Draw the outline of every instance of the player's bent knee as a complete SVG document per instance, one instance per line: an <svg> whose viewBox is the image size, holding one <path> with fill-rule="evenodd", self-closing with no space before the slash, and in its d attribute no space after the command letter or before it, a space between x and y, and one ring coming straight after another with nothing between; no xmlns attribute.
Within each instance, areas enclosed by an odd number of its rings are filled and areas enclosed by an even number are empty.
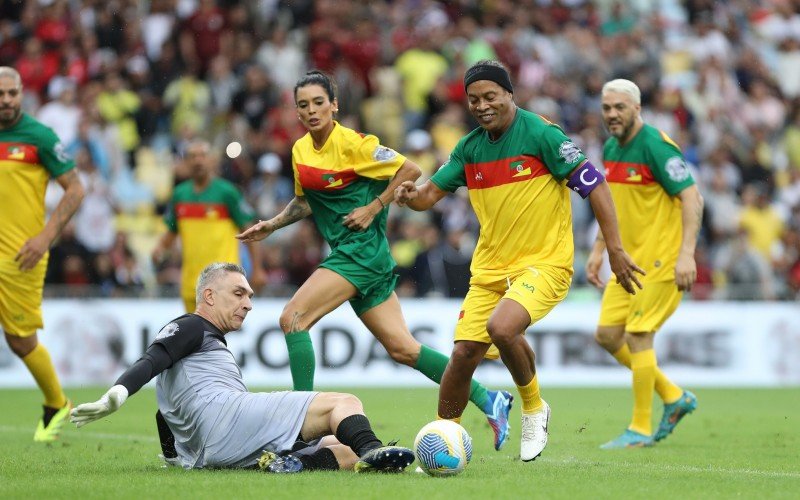
<svg viewBox="0 0 800 500"><path fill-rule="evenodd" d="M490 320L487 326L487 331L493 343L499 346L508 344L515 340L519 336L520 332L518 332L508 326L503 324L499 321Z"/></svg>
<svg viewBox="0 0 800 500"><path fill-rule="evenodd" d="M38 339L36 335L26 337L22 337L6 334L5 337L10 350L19 358L23 358L35 349L38 344Z"/></svg>
<svg viewBox="0 0 800 500"><path fill-rule="evenodd" d="M306 329L306 325L303 319L305 315L304 312L297 309L290 303L285 306L279 318L279 324L282 330L286 334L301 331Z"/></svg>
<svg viewBox="0 0 800 500"><path fill-rule="evenodd" d="M482 359L488 346L476 342L460 341L455 343L451 356L450 363L456 366L476 364Z"/></svg>
<svg viewBox="0 0 800 500"><path fill-rule="evenodd" d="M622 343L624 338L624 327L599 327L595 333L594 337L597 343L605 347L612 347Z"/></svg>

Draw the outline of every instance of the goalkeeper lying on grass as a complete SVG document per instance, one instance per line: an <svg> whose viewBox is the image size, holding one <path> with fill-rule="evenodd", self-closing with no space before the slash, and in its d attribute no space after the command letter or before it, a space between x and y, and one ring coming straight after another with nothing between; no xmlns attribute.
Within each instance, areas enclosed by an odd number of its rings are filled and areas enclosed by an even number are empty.
<svg viewBox="0 0 800 500"><path fill-rule="evenodd" d="M197 281L197 312L179 317L164 327L142 357L121 376L114 385L97 402L81 404L71 411L71 421L80 427L113 413L133 394L154 377L158 376L156 389L159 412L163 417L159 430L166 458L187 468L217 467L238 468L259 468L272 472L296 472L307 470L354 468L356 472L377 471L399 472L413 462L414 456L410 449L383 444L375 435L358 399L350 394L314 392L249 393L242 380L240 369L227 347L224 335L240 328L252 305L253 292L240 265L217 262L206 267ZM311 443L297 451L296 441ZM174 440L174 451L164 444Z"/></svg>

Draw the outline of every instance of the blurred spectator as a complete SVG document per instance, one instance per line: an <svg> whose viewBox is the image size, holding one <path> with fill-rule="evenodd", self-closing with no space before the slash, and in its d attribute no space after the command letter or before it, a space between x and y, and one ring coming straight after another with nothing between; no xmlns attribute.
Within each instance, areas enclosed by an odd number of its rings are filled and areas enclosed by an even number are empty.
<svg viewBox="0 0 800 500"><path fill-rule="evenodd" d="M61 140L63 144L68 145L74 142L77 137L78 125L82 112L81 108L76 103L76 84L70 80L66 80L59 86L53 89L51 96L52 100L40 108L37 114L37 118L44 124L52 128Z"/></svg>
<svg viewBox="0 0 800 500"><path fill-rule="evenodd" d="M245 69L243 88L233 96L231 110L246 120L247 125L253 130L259 130L269 110L277 106L279 95L277 91L262 68L254 64Z"/></svg>
<svg viewBox="0 0 800 500"><path fill-rule="evenodd" d="M760 184L752 184L745 187L742 194L743 207L741 211L739 220L740 226L748 235L749 244L769 262L774 246L780 239L784 226L779 214L769 203L769 195L767 186Z"/></svg>
<svg viewBox="0 0 800 500"><path fill-rule="evenodd" d="M198 64L204 72L211 60L221 52L224 44L229 42L230 32L226 30L227 26L225 12L217 6L215 0L199 0L197 10L186 19L180 30L180 43L182 60Z"/></svg>
<svg viewBox="0 0 800 500"><path fill-rule="evenodd" d="M127 89L125 82L119 73L112 71L106 75L104 88L97 97L96 105L100 114L105 121L116 126L121 148L128 156L128 165L132 167L133 163L132 159L135 148L139 145L140 139L135 119L135 115L139 110L141 102L138 96L133 92Z"/></svg>
<svg viewBox="0 0 800 500"><path fill-rule="evenodd" d="M268 218L280 212L294 196L294 186L290 180L281 176L282 169L282 161L276 153L266 153L257 160L257 168L260 175L250 183L248 194L251 200L255 200L254 206L259 217Z"/></svg>
<svg viewBox="0 0 800 500"><path fill-rule="evenodd" d="M292 90L296 81L305 73L306 57L296 43L290 41L288 30L280 25L275 25L271 31L269 39L264 41L258 49L255 57L258 63L266 70L270 77L281 90Z"/></svg>
<svg viewBox="0 0 800 500"><path fill-rule="evenodd" d="M211 102L211 94L208 84L199 78L199 66L194 63L190 63L184 69L182 76L172 81L167 87L163 96L163 105L170 114L170 120L172 127L172 132L177 135L182 131L189 129L195 134L205 133Z"/></svg>
<svg viewBox="0 0 800 500"><path fill-rule="evenodd" d="M715 267L717 271L717 283L724 286L724 293L721 298L729 300L770 300L774 298L768 261L749 243L750 239L746 230L741 228L734 238L723 244L716 257Z"/></svg>

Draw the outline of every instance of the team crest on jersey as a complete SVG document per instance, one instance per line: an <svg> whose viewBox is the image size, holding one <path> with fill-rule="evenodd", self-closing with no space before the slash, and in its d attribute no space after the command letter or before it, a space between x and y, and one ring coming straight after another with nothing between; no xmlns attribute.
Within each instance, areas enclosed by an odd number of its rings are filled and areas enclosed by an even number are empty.
<svg viewBox="0 0 800 500"><path fill-rule="evenodd" d="M679 156L674 156L667 160L665 165L665 169L670 179L675 182L681 182L686 180L690 175L690 173L683 158Z"/></svg>
<svg viewBox="0 0 800 500"><path fill-rule="evenodd" d="M328 184L324 187L327 189L335 188L341 186L343 182L341 178L337 179L335 175L327 173L322 175L323 181Z"/></svg>
<svg viewBox="0 0 800 500"><path fill-rule="evenodd" d="M397 157L397 152L390 148L383 146L377 146L372 154L374 160L381 162L391 160Z"/></svg>
<svg viewBox="0 0 800 500"><path fill-rule="evenodd" d="M17 146L12 146L8 148L8 158L14 160L23 160L25 157L25 151L21 148Z"/></svg>
<svg viewBox="0 0 800 500"><path fill-rule="evenodd" d="M564 159L565 162L571 164L577 162L580 158L582 154L581 150L571 141L563 141L559 147L558 153L560 157Z"/></svg>
<svg viewBox="0 0 800 500"><path fill-rule="evenodd" d="M638 170L634 167L628 167L626 170L627 176L625 181L632 182L642 182L642 176Z"/></svg>
<svg viewBox="0 0 800 500"><path fill-rule="evenodd" d="M179 329L179 325L175 322L171 322L162 328L156 336L156 340L158 340L173 336L177 333Z"/></svg>
<svg viewBox="0 0 800 500"><path fill-rule="evenodd" d="M526 165L527 160L525 159L512 161L509 165L510 169L515 172L511 175L514 177L519 177L531 175L531 169L530 165Z"/></svg>

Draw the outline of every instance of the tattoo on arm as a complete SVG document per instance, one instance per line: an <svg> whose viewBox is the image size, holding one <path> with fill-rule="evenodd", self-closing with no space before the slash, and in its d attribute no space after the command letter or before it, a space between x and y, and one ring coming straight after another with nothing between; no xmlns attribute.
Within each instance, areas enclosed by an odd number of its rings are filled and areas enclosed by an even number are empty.
<svg viewBox="0 0 800 500"><path fill-rule="evenodd" d="M273 219L274 230L284 227L300 220L312 214L311 208L303 197L294 197L289 203L283 211Z"/></svg>
<svg viewBox="0 0 800 500"><path fill-rule="evenodd" d="M75 170L72 169L58 177L57 181L65 190L64 194L50 218L48 225L53 231L54 238L58 236L79 207L84 195L82 186Z"/></svg>

